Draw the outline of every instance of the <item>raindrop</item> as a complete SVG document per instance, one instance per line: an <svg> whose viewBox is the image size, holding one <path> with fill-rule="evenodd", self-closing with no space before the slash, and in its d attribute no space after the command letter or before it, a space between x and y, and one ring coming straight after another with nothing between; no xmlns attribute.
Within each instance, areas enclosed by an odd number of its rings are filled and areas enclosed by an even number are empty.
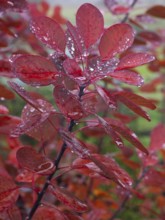
<svg viewBox="0 0 165 220"><path fill-rule="evenodd" d="M3 101L6 99L4 97L0 97L0 100Z"/></svg>

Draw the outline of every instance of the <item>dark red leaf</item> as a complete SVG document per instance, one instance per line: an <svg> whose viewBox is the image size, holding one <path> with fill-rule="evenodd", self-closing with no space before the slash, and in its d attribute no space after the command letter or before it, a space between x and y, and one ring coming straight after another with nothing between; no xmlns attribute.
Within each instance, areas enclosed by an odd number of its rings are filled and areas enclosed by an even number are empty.
<svg viewBox="0 0 165 220"><path fill-rule="evenodd" d="M165 125L163 124L159 124L152 130L151 134L150 147L150 151L156 151L161 149L165 149Z"/></svg>
<svg viewBox="0 0 165 220"><path fill-rule="evenodd" d="M149 116L146 111L145 111L140 107L138 106L141 105L147 107L151 109L155 109L156 108L154 104L150 101L140 96L136 95L132 93L127 92L123 92L123 94L119 92L116 96L118 100L124 104L130 109L137 114L146 119L149 121L151 120Z"/></svg>
<svg viewBox="0 0 165 220"><path fill-rule="evenodd" d="M127 24L116 24L105 30L105 31L101 38L99 46L99 49L101 57L103 60L107 60L111 58L117 54L123 52L131 46L134 40L134 32L131 26Z"/></svg>
<svg viewBox="0 0 165 220"><path fill-rule="evenodd" d="M84 4L78 9L76 16L76 22L78 30L84 41L85 45L87 49L98 40L102 33L103 32L104 24L103 16L99 10L94 6L88 3Z"/></svg>
<svg viewBox="0 0 165 220"><path fill-rule="evenodd" d="M77 215L74 213L67 210L64 211L65 216L67 216L68 220L84 220L78 215Z"/></svg>
<svg viewBox="0 0 165 220"><path fill-rule="evenodd" d="M103 175L107 178L111 179L112 180L124 188L130 188L131 184L132 186L132 181L129 175L122 169L119 166L112 158L104 156L105 155L95 154L91 154L90 156L90 160L94 162L100 169L102 174Z"/></svg>
<svg viewBox="0 0 165 220"><path fill-rule="evenodd" d="M14 99L15 97L14 93L11 91L5 86L1 84L0 85L0 98L1 100L10 99Z"/></svg>
<svg viewBox="0 0 165 220"><path fill-rule="evenodd" d="M154 60L156 58L153 55L145 53L132 53L130 54L129 54L121 58L119 65L117 66L117 70L119 70L127 68L131 68L145 64L150 62Z"/></svg>
<svg viewBox="0 0 165 220"><path fill-rule="evenodd" d="M59 50L63 52L65 51L66 43L66 39L65 34L63 30L58 23L54 20L45 16L42 16L33 18L31 24L31 29L38 39L47 45L51 48L55 50Z"/></svg>
<svg viewBox="0 0 165 220"><path fill-rule="evenodd" d="M0 219L3 220L8 220L12 219L10 217L11 215L13 220L15 220L13 219L22 220L22 215L21 217L20 209L15 205L13 205L6 210L1 211L0 215Z"/></svg>
<svg viewBox="0 0 165 220"><path fill-rule="evenodd" d="M72 94L72 93L63 86L62 85L58 85L56 86L55 86L53 94L54 94L55 101L58 107L63 114L68 117L72 119L78 120L79 119L84 115L83 109L81 105L80 101L79 101L77 96Z"/></svg>
<svg viewBox="0 0 165 220"><path fill-rule="evenodd" d="M141 32L136 36L143 40L149 42L153 44L153 43L157 45L160 45L162 41L161 37L156 33L152 31L143 31Z"/></svg>
<svg viewBox="0 0 165 220"><path fill-rule="evenodd" d="M88 57L88 74L89 74L88 76L92 82L105 78L109 73L113 72L116 68L116 67L119 62L119 60L115 57L109 60L105 61L101 60L100 57L96 56L92 56L94 57Z"/></svg>
<svg viewBox="0 0 165 220"><path fill-rule="evenodd" d="M146 13L150 15L158 18L162 18L165 19L165 6L161 5L156 5L152 7L147 10Z"/></svg>
<svg viewBox="0 0 165 220"><path fill-rule="evenodd" d="M146 107L150 109L154 110L156 107L151 100L145 98L141 96L134 93L125 91L120 91L122 92L118 92L114 95L118 95L116 96L120 99L121 96L125 98L125 99L129 99L132 102L138 105Z"/></svg>
<svg viewBox="0 0 165 220"><path fill-rule="evenodd" d="M17 175L15 179L17 182L28 183L34 183L36 181L39 176L38 174L28 170L23 170L22 172Z"/></svg>
<svg viewBox="0 0 165 220"><path fill-rule="evenodd" d="M45 219L50 220L67 220L63 213L59 210L52 206L48 205L42 205L44 206L40 206L36 211L33 217L33 220L40 220L44 219L47 220Z"/></svg>
<svg viewBox="0 0 165 220"><path fill-rule="evenodd" d="M73 153L77 154L79 156L84 158L88 158L90 154L90 152L87 148L84 143L83 143L75 137L72 133L61 129L60 132L60 134L63 140Z"/></svg>
<svg viewBox="0 0 165 220"><path fill-rule="evenodd" d="M43 175L48 175L52 173L55 169L54 165L52 161L41 154L36 152L33 148L29 147L23 147L18 149L16 156L19 163L22 168L26 169L38 174Z"/></svg>
<svg viewBox="0 0 165 220"><path fill-rule="evenodd" d="M19 193L18 188L18 186L16 186L13 180L8 177L0 175L0 212L1 212L7 209L13 205L16 201L18 197Z"/></svg>
<svg viewBox="0 0 165 220"><path fill-rule="evenodd" d="M68 59L70 58L66 59L63 63L63 65L65 72L68 76L69 77L79 84L80 86L85 84L87 81L86 77L84 76L82 71L80 67L77 62L73 59Z"/></svg>
<svg viewBox="0 0 165 220"><path fill-rule="evenodd" d="M88 211L88 208L86 204L81 201L77 198L75 197L64 188L58 187L59 186L52 184L54 185L50 185L49 189L50 189L53 195L55 195L56 198L65 205L72 209L73 211L81 213L84 212Z"/></svg>
<svg viewBox="0 0 165 220"><path fill-rule="evenodd" d="M14 75L11 69L11 63L9 61L5 60L0 60L0 76L8 77L9 78L13 78L14 76Z"/></svg>
<svg viewBox="0 0 165 220"><path fill-rule="evenodd" d="M71 55L76 58L77 57L81 57L83 53L84 49L84 42L83 44L82 39L79 33L78 32L76 27L74 26L68 21L66 24L67 25L67 29L66 33L67 37L67 43L68 49Z"/></svg>
<svg viewBox="0 0 165 220"><path fill-rule="evenodd" d="M12 65L12 68L16 76L17 77L24 82L33 86L43 86L48 85L56 81L56 79L59 75L56 69L54 64L49 60L44 57L36 55L22 55L17 58L14 61Z"/></svg>
<svg viewBox="0 0 165 220"><path fill-rule="evenodd" d="M136 86L141 86L144 82L143 78L138 73L134 71L128 70L118 70L120 71L116 71L108 74L107 75L112 77L113 78L128 84Z"/></svg>
<svg viewBox="0 0 165 220"><path fill-rule="evenodd" d="M107 104L109 108L115 110L117 108L116 103L114 98L111 94L107 94L105 89L104 89L101 87L97 85L95 85L96 89L98 93L102 98L106 104L106 106Z"/></svg>
<svg viewBox="0 0 165 220"><path fill-rule="evenodd" d="M135 147L146 154L148 154L148 151L138 139L135 133L127 127L121 122L116 120L109 119L107 120L108 122L114 130L114 131L118 133L131 143Z"/></svg>
<svg viewBox="0 0 165 220"><path fill-rule="evenodd" d="M119 148L122 148L120 149L124 148L124 145L122 140L118 134L117 135L116 131L113 130L113 126L112 128L111 125L107 123L104 119L98 116L97 116L100 123L100 124L108 135L110 135L110 136Z"/></svg>

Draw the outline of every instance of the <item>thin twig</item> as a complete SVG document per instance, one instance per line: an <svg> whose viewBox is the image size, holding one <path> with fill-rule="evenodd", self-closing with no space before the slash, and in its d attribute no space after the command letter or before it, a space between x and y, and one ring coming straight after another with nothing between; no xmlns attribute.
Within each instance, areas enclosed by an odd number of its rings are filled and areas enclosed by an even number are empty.
<svg viewBox="0 0 165 220"><path fill-rule="evenodd" d="M127 13L126 14L122 20L121 23L124 23L128 20L129 16L129 12ZM133 8L137 2L139 0L134 0L130 6L130 8Z"/></svg>

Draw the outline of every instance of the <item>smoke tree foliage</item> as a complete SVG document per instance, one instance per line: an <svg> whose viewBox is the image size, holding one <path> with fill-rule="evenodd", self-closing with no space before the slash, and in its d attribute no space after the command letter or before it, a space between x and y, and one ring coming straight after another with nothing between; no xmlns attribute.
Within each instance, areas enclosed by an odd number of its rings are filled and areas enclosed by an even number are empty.
<svg viewBox="0 0 165 220"><path fill-rule="evenodd" d="M7 84L0 83L0 119L1 154L0 171L0 220L29 220L54 219L65 220L101 220L126 219L124 214L120 215L129 199L138 201L139 206L131 207L136 219L164 219L165 214L163 210L165 202L164 191L165 172L163 159L165 158L165 141L164 137L165 129L163 121L153 129L149 146L145 146L128 124L140 117L147 121L151 120L148 110L156 109L155 101L145 97L144 93L151 93L157 91L157 85L163 85L165 62L159 56L159 50L164 55L165 30L153 31L147 30L142 23L165 18L164 7L160 5L147 9L145 14L132 18L129 14L137 1L120 1L104 0L105 5L113 15L120 15L122 20L108 27L104 23L104 16L97 7L88 3L82 5L76 10L75 25L61 15L61 9L58 5L52 9L53 13L48 17L49 6L45 1L40 4L28 3L23 0L3 0L0 4L0 36L0 75L2 79L7 78ZM149 63L149 70L157 73L156 77L150 82L145 83L141 74L136 67ZM7 104L18 105L15 101L16 95L25 101L20 116L11 115ZM52 103L38 92L44 87L51 88ZM30 138L27 145L22 137ZM143 96L138 94L137 90L143 92ZM165 110L163 105L162 110L162 116ZM162 89L162 95L164 100L164 90ZM134 91L135 86L139 88ZM157 211L153 208L157 206Z"/></svg>

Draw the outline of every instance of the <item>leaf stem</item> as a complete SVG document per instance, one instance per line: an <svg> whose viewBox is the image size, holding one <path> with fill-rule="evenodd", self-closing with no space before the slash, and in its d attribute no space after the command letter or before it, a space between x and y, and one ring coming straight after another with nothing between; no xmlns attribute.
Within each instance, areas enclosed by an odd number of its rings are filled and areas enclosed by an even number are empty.
<svg viewBox="0 0 165 220"><path fill-rule="evenodd" d="M63 155L64 155L64 153L67 147L66 143L64 142L61 147L61 149L54 162L54 164L56 168L54 172L47 177L45 184L44 184L42 189L39 193L37 199L34 204L29 214L26 218L26 220L31 220L40 204L43 197L47 189L50 184L50 182L52 179L55 173L58 169L59 164ZM74 126L75 126L75 120L71 119L70 122L69 126L68 127L68 131L70 132L72 131ZM83 95L84 94L83 91L85 87L80 87L79 94L79 98L80 100Z"/></svg>
<svg viewBox="0 0 165 220"><path fill-rule="evenodd" d="M124 17L121 22L121 23L125 23L129 17L129 13L130 12L126 13ZM138 1L139 0L134 0L130 6L130 8L133 8Z"/></svg>

